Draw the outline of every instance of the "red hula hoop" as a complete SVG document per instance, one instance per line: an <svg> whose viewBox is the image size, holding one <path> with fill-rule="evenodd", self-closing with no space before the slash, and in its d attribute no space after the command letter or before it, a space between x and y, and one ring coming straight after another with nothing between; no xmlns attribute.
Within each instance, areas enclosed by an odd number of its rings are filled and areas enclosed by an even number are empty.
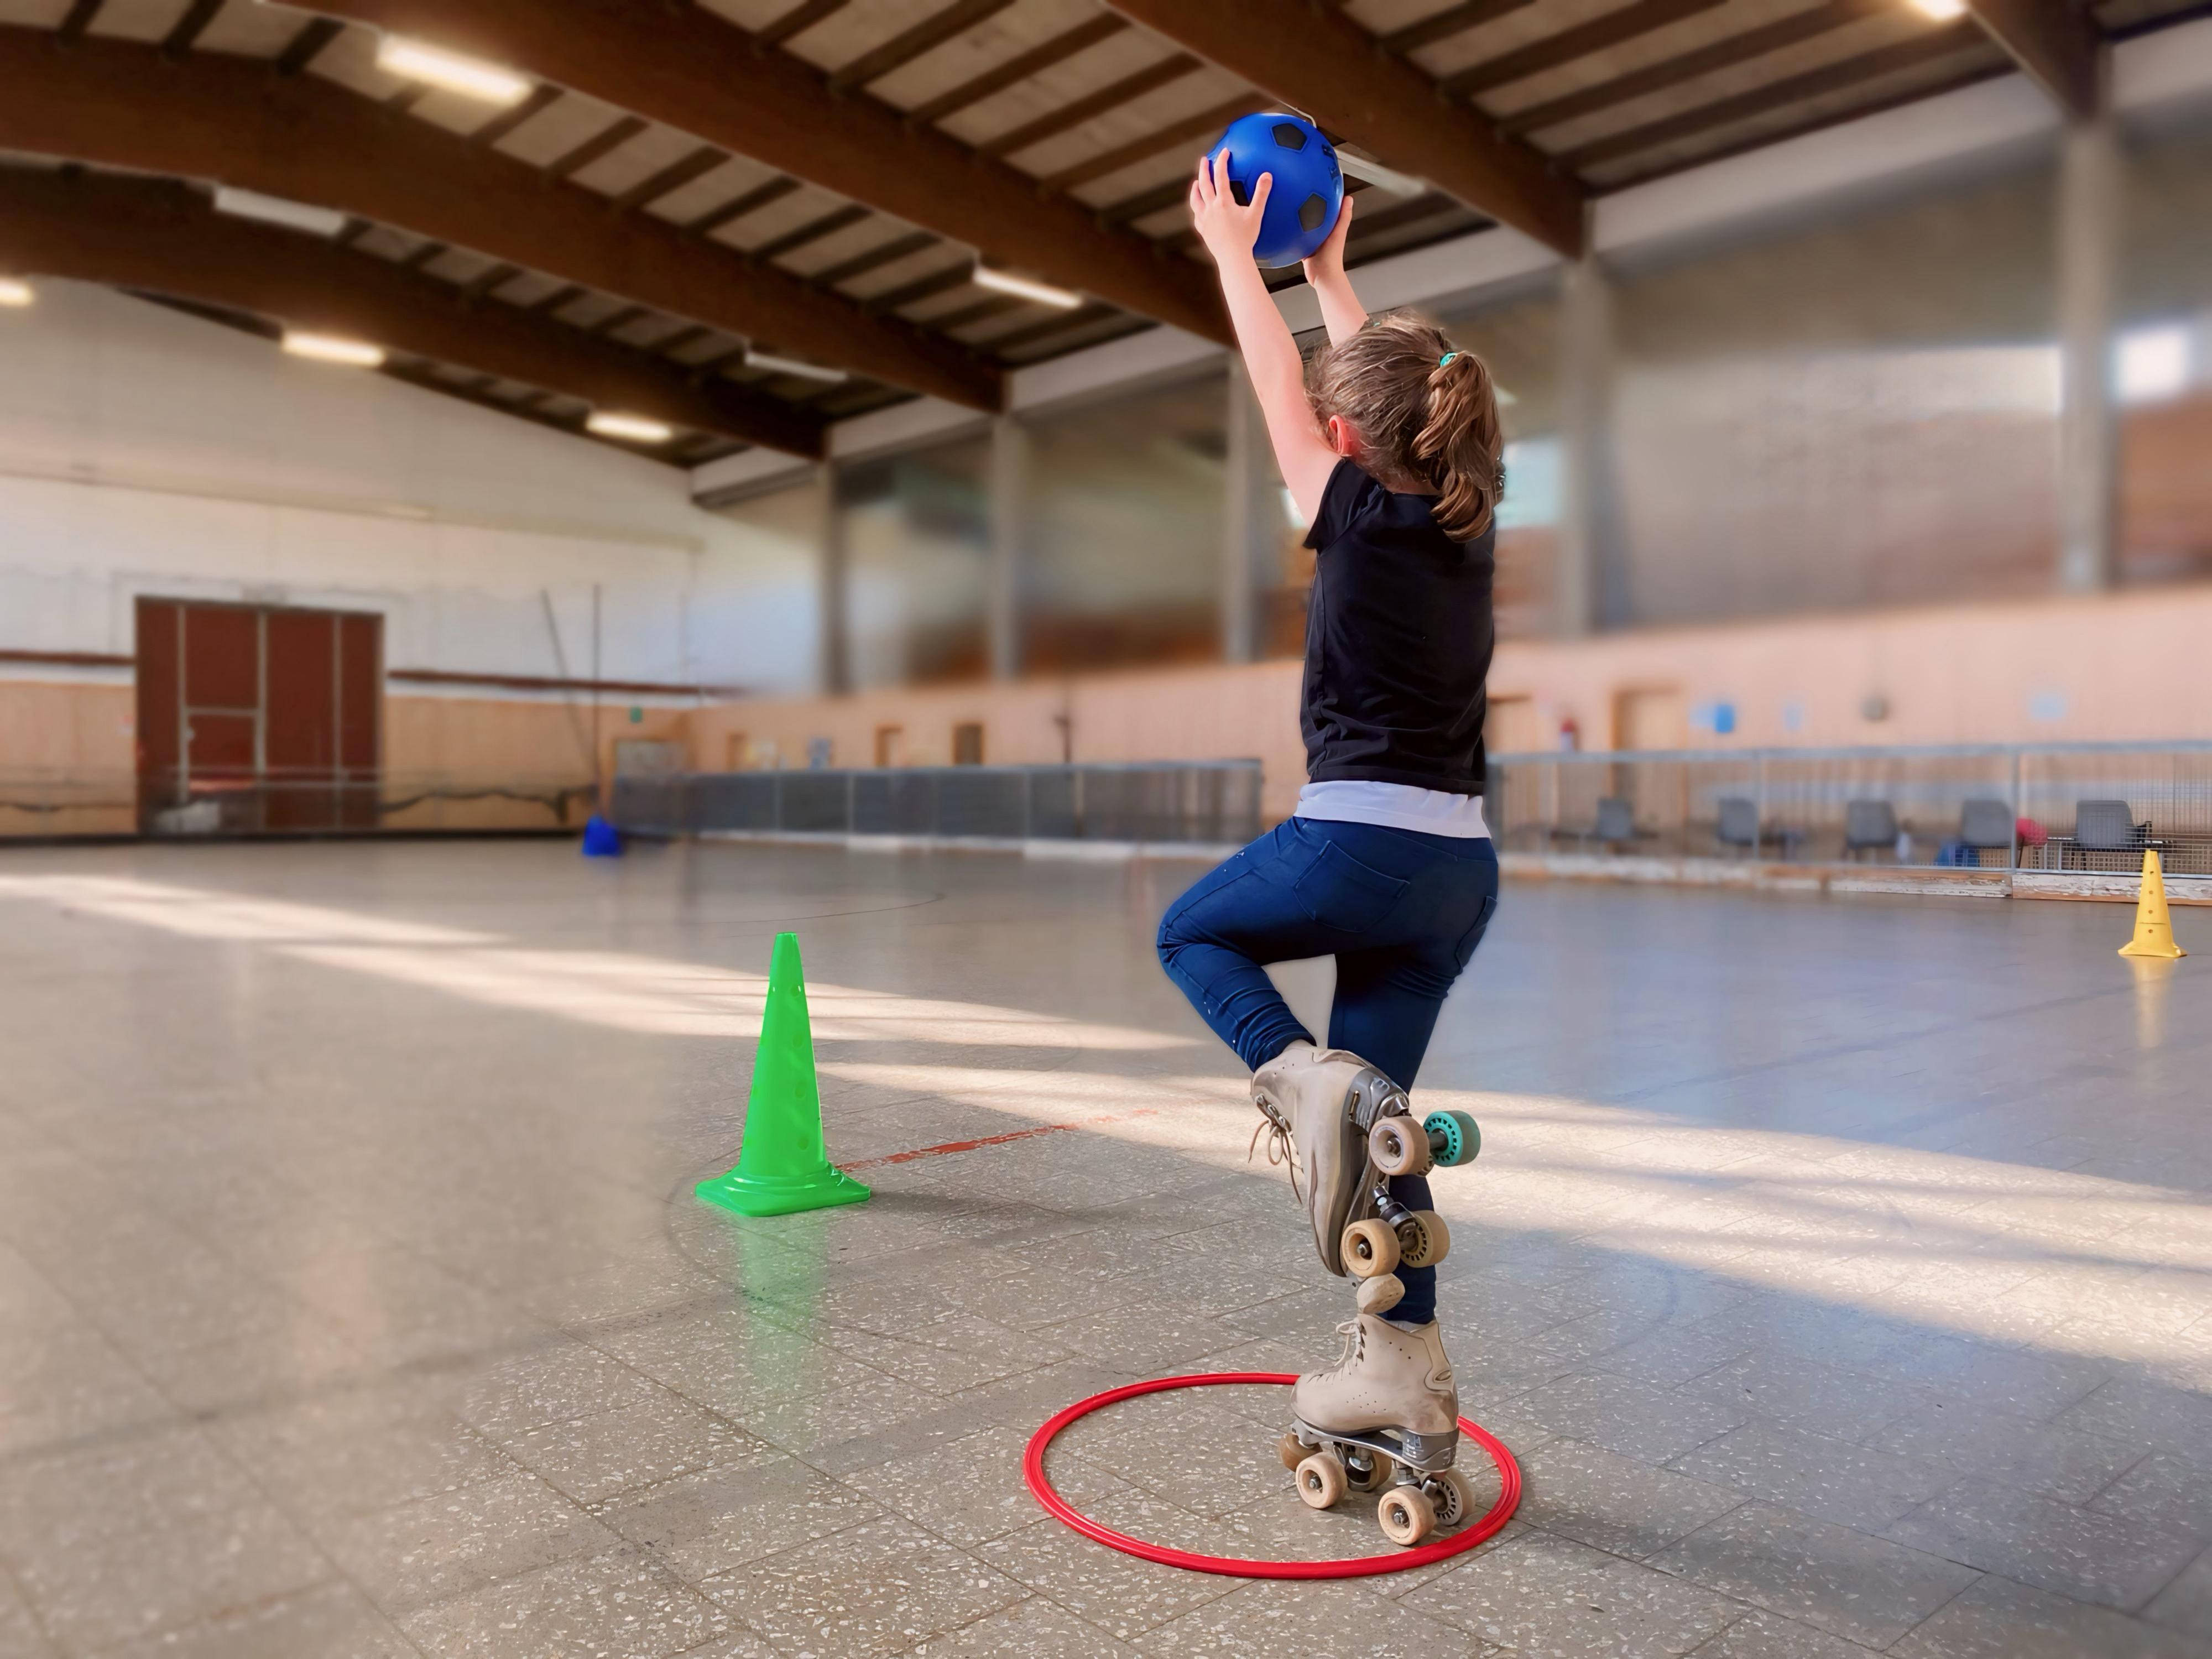
<svg viewBox="0 0 2212 1659"><path fill-rule="evenodd" d="M1371 1576L1425 1566L1468 1550L1498 1533L1515 1512L1522 1494L1522 1472L1510 1450L1492 1434L1462 1416L1459 1428L1488 1453L1501 1476L1501 1493L1489 1511L1478 1521L1443 1539L1387 1554L1313 1561L1269 1561L1194 1553L1138 1539L1108 1528L1073 1509L1054 1490L1042 1469L1045 1451L1061 1430L1092 1411L1139 1395L1186 1388L1230 1385L1292 1385L1298 1378L1289 1373L1236 1372L1180 1376L1129 1383L1067 1406L1040 1426L1028 1443L1024 1462L1024 1481L1042 1507L1060 1522L1094 1540L1133 1556L1183 1569L1242 1577L1308 1580Z"/></svg>

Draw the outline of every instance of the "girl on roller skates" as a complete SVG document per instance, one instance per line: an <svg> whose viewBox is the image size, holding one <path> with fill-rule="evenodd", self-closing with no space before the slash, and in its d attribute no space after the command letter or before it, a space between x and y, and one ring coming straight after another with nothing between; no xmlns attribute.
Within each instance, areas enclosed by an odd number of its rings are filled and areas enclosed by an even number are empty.
<svg viewBox="0 0 2212 1659"><path fill-rule="evenodd" d="M1423 1176L1435 1150L1407 1103L1444 997L1477 947L1496 906L1499 868L1483 817L1485 682L1492 655L1494 515L1503 482L1498 404L1488 368L1430 324L1401 313L1369 318L1343 269L1350 198L1328 242L1304 264L1330 339L1309 373L1252 258L1271 179L1237 203L1222 163L1206 158L1188 195L1196 229L1211 254L1277 459L1317 559L1308 618L1301 716L1309 774L1291 817L1206 875L1168 909L1158 938L1165 971L1248 1066L1273 1157L1288 1156L1326 1271L1360 1278L1358 1315L1337 1368L1298 1381L1283 1452L1308 1502L1325 1507L1350 1484L1382 1491L1384 1528L1403 1543L1462 1516L1468 1491L1449 1468L1457 1437L1457 1394L1436 1319L1434 1262L1447 1242ZM1299 1023L1263 970L1263 963L1332 954L1338 976L1325 1048ZM1472 1154L1453 1139L1443 1162Z"/></svg>

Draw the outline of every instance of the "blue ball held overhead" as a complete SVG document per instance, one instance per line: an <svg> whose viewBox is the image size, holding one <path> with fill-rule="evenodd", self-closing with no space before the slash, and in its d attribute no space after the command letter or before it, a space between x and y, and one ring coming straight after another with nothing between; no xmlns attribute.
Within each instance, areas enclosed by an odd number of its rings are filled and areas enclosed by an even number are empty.
<svg viewBox="0 0 2212 1659"><path fill-rule="evenodd" d="M1294 265L1318 251L1335 227L1343 200L1343 178L1333 145L1310 121L1289 113L1255 112L1232 121L1210 154L1218 160L1226 151L1228 176L1235 200L1248 205L1260 175L1273 174L1273 182L1255 248L1256 263L1271 268Z"/></svg>

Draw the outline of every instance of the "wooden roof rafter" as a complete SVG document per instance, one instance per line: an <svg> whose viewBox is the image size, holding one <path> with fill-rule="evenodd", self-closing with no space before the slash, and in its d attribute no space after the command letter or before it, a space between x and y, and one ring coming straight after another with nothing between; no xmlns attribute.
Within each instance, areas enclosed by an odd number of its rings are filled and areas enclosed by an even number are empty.
<svg viewBox="0 0 2212 1659"><path fill-rule="evenodd" d="M509 307L477 303L453 286L365 254L216 212L204 193L181 183L109 174L16 170L0 176L0 262L11 270L167 295L270 319L294 326L374 342L390 351L540 387L554 394L806 456L823 453L818 422L729 382L696 385L678 364L601 342Z"/></svg>
<svg viewBox="0 0 2212 1659"><path fill-rule="evenodd" d="M14 89L0 104L0 146L147 173L216 179L289 199L319 203L412 234L624 298L875 379L989 410L1004 397L1000 371L963 347L809 285L799 277L643 211L612 211L606 198L574 185L549 186L541 169L424 122L391 119L373 102L310 76L279 77L250 60L198 53L175 64L153 48L93 39L58 52L49 32L0 27L0 81Z"/></svg>

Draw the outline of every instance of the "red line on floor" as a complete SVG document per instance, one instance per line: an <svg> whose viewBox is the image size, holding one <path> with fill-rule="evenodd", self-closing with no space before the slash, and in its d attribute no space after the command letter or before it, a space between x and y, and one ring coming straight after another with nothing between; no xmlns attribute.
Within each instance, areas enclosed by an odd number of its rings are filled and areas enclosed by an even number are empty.
<svg viewBox="0 0 2212 1659"><path fill-rule="evenodd" d="M1114 1122L1127 1117L1154 1115L1156 1109L1141 1109L1131 1113L1096 1117L1077 1121L1036 1126L990 1136L943 1143L840 1165L849 1171L903 1163L932 1157L962 1152L1060 1132L1072 1131L1093 1124Z"/></svg>

